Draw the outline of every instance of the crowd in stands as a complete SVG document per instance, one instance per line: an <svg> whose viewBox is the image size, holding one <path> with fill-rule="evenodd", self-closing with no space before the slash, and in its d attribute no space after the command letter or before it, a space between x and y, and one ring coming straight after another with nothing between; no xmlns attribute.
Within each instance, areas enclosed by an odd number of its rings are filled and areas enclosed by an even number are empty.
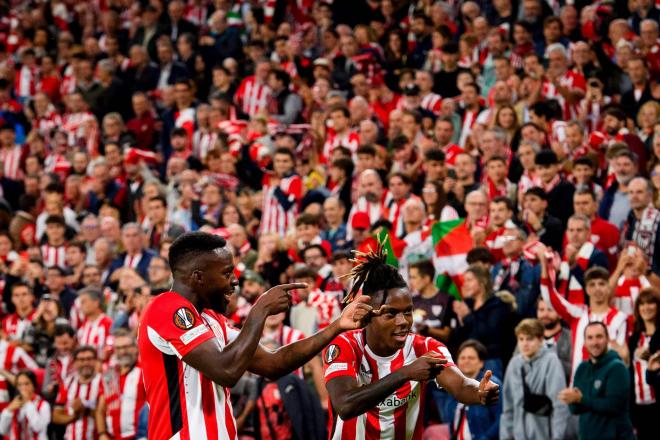
<svg viewBox="0 0 660 440"><path fill-rule="evenodd" d="M351 250L365 250L387 236L391 256L414 294L413 330L445 343L463 374L479 380L488 369L503 390L497 406L464 406L436 386L427 395L427 438L486 439L655 439L660 379L660 242L660 5L652 0L413 0L88 0L0 0L0 287L2 294L0 345L0 437L11 439L124 440L145 438L148 414L135 335L141 312L152 296L170 290L169 246L182 232L202 230L225 237L235 256L235 274L241 283L228 315L238 328L259 296L276 283L305 282L310 287L296 291L291 312L268 318L261 343L272 350L318 331L338 316L350 286ZM247 373L230 393L240 439L326 439L328 402L321 356L277 383ZM440 224L465 231L456 243L439 236Z"/></svg>

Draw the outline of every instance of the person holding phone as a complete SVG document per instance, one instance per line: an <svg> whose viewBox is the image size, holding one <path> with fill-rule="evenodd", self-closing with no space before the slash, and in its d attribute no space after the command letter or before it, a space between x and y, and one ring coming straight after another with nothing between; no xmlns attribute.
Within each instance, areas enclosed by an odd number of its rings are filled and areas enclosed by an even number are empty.
<svg viewBox="0 0 660 440"><path fill-rule="evenodd" d="M33 371L27 370L22 370L16 377L16 386L18 393L6 408L0 414L0 434L6 438L11 440L28 438L42 440L47 440L47 428L51 420L51 408L48 402L40 397L37 392L37 380Z"/></svg>

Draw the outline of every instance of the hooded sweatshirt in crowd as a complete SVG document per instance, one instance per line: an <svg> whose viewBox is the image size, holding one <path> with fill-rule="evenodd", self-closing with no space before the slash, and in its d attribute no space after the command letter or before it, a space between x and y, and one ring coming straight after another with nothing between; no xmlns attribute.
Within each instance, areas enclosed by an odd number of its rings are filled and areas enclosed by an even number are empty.
<svg viewBox="0 0 660 440"><path fill-rule="evenodd" d="M507 368L505 377L502 397L503 403L503 410L500 422L500 439L505 440L511 439L524 440L561 439L565 438L565 431L570 414L567 406L559 401L557 397L560 391L566 387L566 381L562 365L555 351L543 345L538 352L530 359L526 359L520 354L515 355L511 360ZM523 376L523 368L525 373L525 381L533 394L542 394L547 396L553 401L553 412L549 417L541 416L526 412L523 408L524 395Z"/></svg>

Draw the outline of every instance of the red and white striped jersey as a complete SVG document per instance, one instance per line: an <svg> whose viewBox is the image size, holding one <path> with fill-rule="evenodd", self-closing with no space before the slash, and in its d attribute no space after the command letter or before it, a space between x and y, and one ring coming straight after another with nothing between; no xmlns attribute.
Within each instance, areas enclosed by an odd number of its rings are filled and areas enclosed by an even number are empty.
<svg viewBox="0 0 660 440"><path fill-rule="evenodd" d="M317 317L318 331L326 327L341 314L341 309L340 305L336 297L325 293L318 289L316 289L308 294L307 305L317 309Z"/></svg>
<svg viewBox="0 0 660 440"><path fill-rule="evenodd" d="M215 145L218 139L218 134L213 131L203 129L199 129L194 132L193 138L193 155L202 161L204 161L209 150L211 150Z"/></svg>
<svg viewBox="0 0 660 440"><path fill-rule="evenodd" d="M60 386L59 393L56 402L58 406L71 407L74 401L78 398L82 403L84 407L92 409L96 408L100 397L104 394L104 387L101 374L96 373L89 382L82 383L77 375L72 376L67 382ZM95 420L93 415L88 415L79 418L67 425L65 436L66 440L95 440L97 432Z"/></svg>
<svg viewBox="0 0 660 440"><path fill-rule="evenodd" d="M234 100L236 105L245 113L251 117L263 110L267 109L270 98L271 92L270 88L265 84L258 82L255 76L254 75L244 78L235 94Z"/></svg>
<svg viewBox="0 0 660 440"><path fill-rule="evenodd" d="M641 359L633 353L633 362L632 364L634 376L635 403L639 405L646 405L656 403L656 397L653 388L646 382L646 373L648 366L647 360ZM642 332L639 337L637 348L642 348L648 350L651 337Z"/></svg>
<svg viewBox="0 0 660 440"><path fill-rule="evenodd" d="M356 152L360 145L359 134L351 130L348 131L343 134L336 133L332 128L328 128L328 130L322 153L321 162L326 163L330 160L333 150L340 146L348 148L350 150L354 160L356 159Z"/></svg>
<svg viewBox="0 0 660 440"><path fill-rule="evenodd" d="M30 401L26 402L18 411L3 411L0 417L0 435L4 435L4 438L8 440L48 440L47 429L51 419L51 408L48 402L37 395Z"/></svg>
<svg viewBox="0 0 660 440"><path fill-rule="evenodd" d="M302 332L286 325L281 324L275 331L270 331L265 328L262 334L261 343L267 346L273 345L276 349L293 343L302 340L306 337ZM303 378L304 378L302 366L291 373Z"/></svg>
<svg viewBox="0 0 660 440"><path fill-rule="evenodd" d="M397 237L402 236L405 232L402 213L402 206L409 200L420 200L420 198L412 193L398 200L394 200L391 192L388 192L385 198L383 206L383 216L392 223L393 232Z"/></svg>
<svg viewBox="0 0 660 440"><path fill-rule="evenodd" d="M37 90L38 74L37 68L23 65L17 73L15 77L15 86L16 96L22 98L30 98L34 96Z"/></svg>
<svg viewBox="0 0 660 440"><path fill-rule="evenodd" d="M236 440L236 430L228 389L216 385L208 378L183 361L183 357L206 341L216 338L222 348L235 338L238 332L228 325L226 318L211 311L198 312L190 301L175 292L166 292L154 298L144 310L138 329L138 344L142 364L150 366L143 373L147 399L151 413L159 417L150 417L148 429L150 440L164 440L171 439L184 440L211 439Z"/></svg>
<svg viewBox="0 0 660 440"><path fill-rule="evenodd" d="M37 129L39 133L43 136L48 140L50 139L50 135L53 130L62 126L62 120L61 116L57 113L54 108L54 107L41 117L36 118L33 123L33 127Z"/></svg>
<svg viewBox="0 0 660 440"><path fill-rule="evenodd" d="M372 384L413 361L430 351L435 351L448 361L447 367L454 366L451 355L446 347L435 339L410 333L403 348L388 357L380 357L373 353L366 343L364 330L354 330L343 334L334 339L323 354L325 378L326 384L337 377L352 377L361 386ZM328 405L330 409L330 439L335 440L379 440L384 438L396 440L422 440L425 401L427 382L409 381L395 392L366 413L345 421L332 411L332 404Z"/></svg>
<svg viewBox="0 0 660 440"><path fill-rule="evenodd" d="M41 253L44 266L48 267L57 266L63 268L67 267L66 260L66 245L52 246L48 244L41 245Z"/></svg>
<svg viewBox="0 0 660 440"><path fill-rule="evenodd" d="M577 368L580 363L588 358L588 354L584 345L584 330L588 323L595 321L602 322L607 326L610 340L614 340L621 345L626 344L627 316L613 307L609 308L608 312L599 314L593 313L587 305L583 304L573 304L559 294L556 290L552 282L549 278L542 278L540 286L542 295L545 302L550 305L558 314L571 328L572 347L573 351L572 356L572 372L571 377L573 377Z"/></svg>
<svg viewBox="0 0 660 440"><path fill-rule="evenodd" d="M440 112L442 103L442 97L436 93L430 92L423 97L421 101L420 107L423 109L433 113L439 116Z"/></svg>
<svg viewBox="0 0 660 440"><path fill-rule="evenodd" d="M461 130L459 138L459 146L463 148L465 147L469 136L480 112L478 111L465 111L462 121Z"/></svg>
<svg viewBox="0 0 660 440"><path fill-rule="evenodd" d="M641 290L651 287L649 280L643 275L637 278L629 279L622 275L617 279L617 284L615 288L613 302L614 307L623 313L629 316L632 316L634 312L634 304Z"/></svg>
<svg viewBox="0 0 660 440"><path fill-rule="evenodd" d="M17 374L22 369L28 369L33 370L38 368L38 366L34 360L27 353L23 348L10 344L5 340L0 340L0 368L8 371L13 374Z"/></svg>
<svg viewBox="0 0 660 440"><path fill-rule="evenodd" d="M22 319L17 313L13 313L2 319L2 329L6 337L11 341L19 341L23 339L26 331L31 325L35 310L34 310Z"/></svg>
<svg viewBox="0 0 660 440"><path fill-rule="evenodd" d="M260 226L261 234L274 232L284 236L287 232L289 228L295 225L295 219L298 212L298 206L299 202L302 197L302 180L300 176L295 174L290 176L281 178L277 185L271 184L271 175L265 174L263 181L263 202L261 224Z"/></svg>
<svg viewBox="0 0 660 440"><path fill-rule="evenodd" d="M85 124L86 124L96 119L92 113L88 112L80 112L76 113L66 113L62 119L63 124L61 129L69 134L68 145L76 145L79 140L85 138Z"/></svg>
<svg viewBox="0 0 660 440"><path fill-rule="evenodd" d="M96 347L100 355L105 347L106 341L110 335L110 331L112 324L112 319L103 313L93 321L86 320L78 331L77 334L79 345L90 345Z"/></svg>
<svg viewBox="0 0 660 440"><path fill-rule="evenodd" d="M22 170L22 163L25 151L22 145L15 145L10 148L0 148L0 160L3 164L4 176L9 179L16 180L21 180L24 174Z"/></svg>
<svg viewBox="0 0 660 440"><path fill-rule="evenodd" d="M106 409L106 421L108 432L112 438L119 439L133 439L136 435L139 415L141 410L146 402L146 394L142 374L142 370L138 365L125 374L120 374L118 370L113 369L104 375L104 382Z"/></svg>
<svg viewBox="0 0 660 440"><path fill-rule="evenodd" d="M580 109L580 102L579 100L572 104L568 103L565 99L559 92L556 86L550 82L544 81L542 88L542 95L547 99L557 99L563 110L563 120L569 120L576 119ZM559 80L560 85L572 91L575 90L580 90L586 93L586 81L583 75L573 70L568 70Z"/></svg>

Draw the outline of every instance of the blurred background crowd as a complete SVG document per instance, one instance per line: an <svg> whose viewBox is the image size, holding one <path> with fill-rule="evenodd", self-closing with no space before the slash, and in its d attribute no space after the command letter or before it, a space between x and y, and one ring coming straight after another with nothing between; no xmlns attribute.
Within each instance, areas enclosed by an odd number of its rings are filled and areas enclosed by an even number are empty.
<svg viewBox="0 0 660 440"><path fill-rule="evenodd" d="M0 5L0 288L2 292L0 356L0 434L6 438L145 439L147 414L134 334L142 309L152 296L170 289L168 246L182 232L200 230L224 236L234 253L239 287L229 315L238 328L261 293L277 283L304 280L310 288L296 292L290 313L268 318L262 344L273 349L316 332L337 316L350 285L351 249L367 249L386 237L392 263L398 267L414 295L413 330L446 343L464 374L479 379L488 367L504 389L497 407L465 407L435 387L427 397L426 437L472 439L651 438L660 376L660 339L655 335L660 301L660 85L659 6L652 0L401 1L397 0L138 0L1 0ZM247 374L231 392L240 437L260 439L309 439L326 429L322 421L328 405L320 357L293 376L306 385L295 390Z"/></svg>

